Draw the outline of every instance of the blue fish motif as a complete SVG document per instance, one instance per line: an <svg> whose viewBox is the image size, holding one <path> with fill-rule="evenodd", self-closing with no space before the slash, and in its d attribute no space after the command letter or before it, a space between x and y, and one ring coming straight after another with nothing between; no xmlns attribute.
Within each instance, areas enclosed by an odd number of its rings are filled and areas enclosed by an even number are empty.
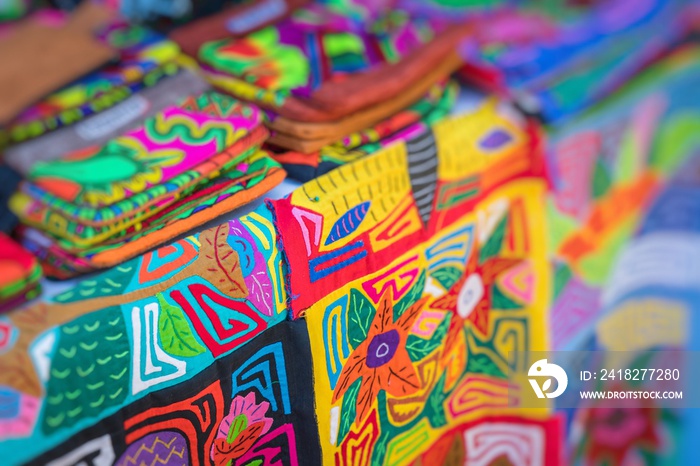
<svg viewBox="0 0 700 466"><path fill-rule="evenodd" d="M325 242L325 246L331 244L347 236L357 229L365 217L370 207L371 201L367 201L353 207L340 217L334 224L328 237Z"/></svg>
<svg viewBox="0 0 700 466"><path fill-rule="evenodd" d="M480 147L487 150L497 150L502 148L513 140L513 138L509 133L502 129L499 128L492 131L479 141Z"/></svg>

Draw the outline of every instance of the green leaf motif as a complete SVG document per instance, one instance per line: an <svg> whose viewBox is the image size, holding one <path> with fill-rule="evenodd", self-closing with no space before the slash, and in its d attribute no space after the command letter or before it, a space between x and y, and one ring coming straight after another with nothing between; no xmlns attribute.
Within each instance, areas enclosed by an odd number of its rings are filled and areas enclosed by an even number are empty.
<svg viewBox="0 0 700 466"><path fill-rule="evenodd" d="M491 289L492 297L492 308L500 310L507 310L520 309L524 307L524 306L513 300L500 290L498 286L494 284Z"/></svg>
<svg viewBox="0 0 700 466"><path fill-rule="evenodd" d="M41 427L43 434L48 436L62 429L70 428L85 420L93 419L122 404L129 394L131 349L127 336L127 328L121 308L117 306L111 306L104 309L81 316L59 327L55 352L51 362L50 373L46 388L46 400Z"/></svg>
<svg viewBox="0 0 700 466"><path fill-rule="evenodd" d="M482 263L492 257L497 255L500 252L505 234L508 217L506 214L501 220L481 250L479 256L479 262Z"/></svg>
<svg viewBox="0 0 700 466"><path fill-rule="evenodd" d="M158 325L161 342L165 351L171 355L183 357L193 357L206 352L203 346L198 342L191 329L189 322L180 308L168 304L161 294L157 295L161 312L160 312Z"/></svg>
<svg viewBox="0 0 700 466"><path fill-rule="evenodd" d="M407 309L418 301L421 297L425 289L426 279L426 272L424 269L414 284L404 297L399 300L394 307L394 320L398 319L405 311Z"/></svg>
<svg viewBox="0 0 700 466"><path fill-rule="evenodd" d="M386 464L385 458L387 453L389 442L399 434L399 430L390 424L392 423L386 423L386 428L382 428L380 435L373 448L371 463L372 466L382 466ZM387 402L387 398L385 390L380 390L377 396L378 415L380 420L388 419L386 410Z"/></svg>
<svg viewBox="0 0 700 466"><path fill-rule="evenodd" d="M350 293L348 316L348 339L352 347L356 348L366 339L372 322L376 313L376 310L369 299L356 289L352 289Z"/></svg>
<svg viewBox="0 0 700 466"><path fill-rule="evenodd" d="M129 291L128 286L137 270L138 270L138 258L115 267L93 278L80 281L77 285L62 293L54 297L55 302L65 304L95 298L125 294Z"/></svg>
<svg viewBox="0 0 700 466"><path fill-rule="evenodd" d="M375 444L372 453L371 466L382 466L386 464L385 459L388 448L388 444L392 438L391 435L392 432L386 431L388 432L382 432L380 436Z"/></svg>
<svg viewBox="0 0 700 466"><path fill-rule="evenodd" d="M227 441L230 445L240 434L240 433L246 429L248 425L247 418L245 414L241 414L236 416L231 424L227 438Z"/></svg>
<svg viewBox="0 0 700 466"><path fill-rule="evenodd" d="M407 339L406 348L410 358L414 363L425 358L436 349L442 345L445 336L449 328L450 320L450 315L448 314L436 329L430 339L424 339L411 334Z"/></svg>
<svg viewBox="0 0 700 466"><path fill-rule="evenodd" d="M356 418L356 408L357 398L361 385L362 379L358 379L350 386L343 398L341 409L340 422L337 444L341 443L350 430Z"/></svg>
<svg viewBox="0 0 700 466"><path fill-rule="evenodd" d="M436 383L427 400L425 407L424 413L432 427L437 429L447 424L447 421L444 409L444 402L447 397L444 391L446 376L444 372L440 378Z"/></svg>
<svg viewBox="0 0 700 466"><path fill-rule="evenodd" d="M488 356L481 354L470 354L468 360L466 373L484 374L501 378L506 378L506 376Z"/></svg>
<svg viewBox="0 0 700 466"><path fill-rule="evenodd" d="M458 268L451 266L447 266L439 269L432 273L431 276L440 283L440 284L445 290L449 290L461 277L462 273Z"/></svg>

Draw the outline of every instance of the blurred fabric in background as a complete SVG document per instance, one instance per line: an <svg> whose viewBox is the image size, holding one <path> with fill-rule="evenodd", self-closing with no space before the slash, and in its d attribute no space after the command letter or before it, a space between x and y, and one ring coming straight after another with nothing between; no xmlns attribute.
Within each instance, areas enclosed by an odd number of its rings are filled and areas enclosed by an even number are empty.
<svg viewBox="0 0 700 466"><path fill-rule="evenodd" d="M207 464L245 466L280 465L696 465L700 399L700 323L700 48L697 42L700 6L692 0L61 0L39 1L0 0L0 415L0 456L3 464L100 465ZM581 372L669 370L674 366L684 403L632 398L612 402L575 398L586 384ZM538 385L542 393L566 392L532 407L536 355L557 353L566 364L567 383L553 376ZM619 377L591 381L598 392L657 390L656 382Z"/></svg>

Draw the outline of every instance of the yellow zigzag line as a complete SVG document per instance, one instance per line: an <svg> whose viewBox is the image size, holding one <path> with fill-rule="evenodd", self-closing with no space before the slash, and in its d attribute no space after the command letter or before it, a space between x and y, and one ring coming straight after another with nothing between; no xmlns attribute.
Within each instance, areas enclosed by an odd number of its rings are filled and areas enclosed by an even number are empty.
<svg viewBox="0 0 700 466"><path fill-rule="evenodd" d="M178 452L174 449L170 451L168 457L162 460L161 461L160 456L156 456L149 466L153 466L158 463L159 464L170 464L170 458L174 455L175 455L181 459L183 459L185 450L184 448L179 452Z"/></svg>
<svg viewBox="0 0 700 466"><path fill-rule="evenodd" d="M184 115L173 115L166 117L160 113L155 118L153 127L161 137L171 137L173 133L180 135L185 131L190 134L185 135L195 139L205 139L210 132L224 131L225 137L225 142L230 143L232 138L245 132L246 131L241 129L237 130L233 128L232 124L227 121L215 120L209 120L202 123L199 123Z"/></svg>
<svg viewBox="0 0 700 466"><path fill-rule="evenodd" d="M170 450L172 443L176 440L176 436L172 438L169 443L164 442L158 436L150 447L144 444L142 444L134 455L127 455L125 459L126 464L130 464L137 465L136 461L142 452L145 451L153 455L155 449L158 444L161 444ZM159 455L156 456L149 466L153 466L157 463L164 464L168 464L170 457L174 454L183 459L185 450L178 452L174 449L171 449L167 459L161 460Z"/></svg>

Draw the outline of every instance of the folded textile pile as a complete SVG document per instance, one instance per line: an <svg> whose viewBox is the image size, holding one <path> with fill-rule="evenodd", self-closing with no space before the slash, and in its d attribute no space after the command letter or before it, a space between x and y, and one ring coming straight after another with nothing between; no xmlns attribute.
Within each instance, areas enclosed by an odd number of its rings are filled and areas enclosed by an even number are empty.
<svg viewBox="0 0 700 466"><path fill-rule="evenodd" d="M459 92L457 82L449 81L444 85L437 85L432 88L428 95L414 104L369 128L350 134L337 141L330 143L318 150L307 153L302 150L295 151L272 148L276 160L282 164L291 177L300 180L311 180L330 171L339 166L361 158L397 141L409 139L426 133L431 125L447 116L453 108Z"/></svg>
<svg viewBox="0 0 700 466"><path fill-rule="evenodd" d="M110 24L103 26L93 40L108 47L117 53L114 62L91 73L68 86L60 89L42 98L16 116L0 133L0 142L7 144L14 144L29 140L75 123L90 116L106 110L143 89L153 86L166 76L172 75L179 70L175 62L180 53L177 45L163 36L143 27L115 21Z"/></svg>
<svg viewBox="0 0 700 466"><path fill-rule="evenodd" d="M4 102L0 110L0 126L8 125L28 106L62 87L70 84L73 80L93 71L115 58L116 52L107 44L99 41L92 35L92 29L104 23L107 19L101 8L87 5L74 15L66 16L51 12L39 13L14 25L8 26L8 30L4 31L0 43L0 60L7 65L0 68L0 101Z"/></svg>
<svg viewBox="0 0 700 466"><path fill-rule="evenodd" d="M467 24L452 24L439 17L412 15L407 10L389 7L381 2L371 6L361 2L343 1L314 4L297 9L286 19L238 38L228 38L204 43L196 53L210 82L216 87L236 97L253 102L268 112L267 126L273 131L269 143L283 162L312 169L290 168L291 174L308 179L338 165L339 160L351 160L396 140L417 134L449 111L456 97L456 87L448 78L461 64L456 45L469 33Z"/></svg>
<svg viewBox="0 0 700 466"><path fill-rule="evenodd" d="M65 276L111 266L144 252L250 200L281 181L283 174L260 148L268 133L262 125L262 114L258 109L209 90L202 95L183 99L178 106L170 106L146 120L139 127L109 141L100 147L81 150L54 161L36 164L10 203L11 208L29 228L22 230L27 246L52 265L48 270L52 275Z"/></svg>
<svg viewBox="0 0 700 466"><path fill-rule="evenodd" d="M109 64L94 63L89 73L74 70L51 81L54 87L35 88L31 105L15 113L0 130L4 162L27 179L8 203L23 224L14 232L25 246L41 259L45 273L55 278L66 278L119 264L259 197L284 179L284 171L260 147L269 134L262 124L264 117L261 109L210 91L210 85L200 77L196 64L180 54L179 45L148 28L115 19L112 12L91 4L81 5L74 14L41 10L11 31L17 35L36 23L46 28L47 21L62 33L73 27L89 42L110 52ZM60 87L58 78L65 79L72 77L67 86ZM2 213L9 223L13 218Z"/></svg>
<svg viewBox="0 0 700 466"><path fill-rule="evenodd" d="M538 115L547 122L552 122L573 114L602 99L680 42L689 31L688 2L681 0L615 0L608 2L598 2L572 16L571 7L552 8L551 2L524 2L533 8L505 12L474 25L474 33L459 47L466 64L461 73L467 79L514 98L527 111Z"/></svg>
<svg viewBox="0 0 700 466"><path fill-rule="evenodd" d="M0 277L0 312L10 310L39 295L40 287L39 281L42 275L40 266L36 258L3 233L0 231L0 269L2 273Z"/></svg>
<svg viewBox="0 0 700 466"><path fill-rule="evenodd" d="M524 109L551 122L580 110L607 95L648 64L677 44L689 30L684 1L651 0L641 5L629 0L616 0L613 5L560 9L548 16L546 7L526 3L515 10L493 2L490 8L470 2L379 2L370 6L358 1L345 0L333 2L316 2L293 11L287 19L251 32L228 33L233 36L205 43L204 38L218 38L222 31L206 33L200 24L215 22L209 18L174 34L189 53L196 54L212 84L225 92L260 105L268 111L271 149L292 177L306 181L409 135L415 135L445 115L454 106L454 85L447 78L456 67L462 67L462 76L517 100ZM473 12L491 12L483 22Z"/></svg>
<svg viewBox="0 0 700 466"><path fill-rule="evenodd" d="M204 80L188 69L179 69L173 65L175 74L164 77L150 87L145 88L113 106L98 113L69 125L7 148L4 152L4 161L26 177L37 162L55 160L69 153L84 149L90 146L99 146L127 131L134 129L146 118L152 117L185 96L199 95L210 88ZM157 71L155 76L159 76L161 72Z"/></svg>

